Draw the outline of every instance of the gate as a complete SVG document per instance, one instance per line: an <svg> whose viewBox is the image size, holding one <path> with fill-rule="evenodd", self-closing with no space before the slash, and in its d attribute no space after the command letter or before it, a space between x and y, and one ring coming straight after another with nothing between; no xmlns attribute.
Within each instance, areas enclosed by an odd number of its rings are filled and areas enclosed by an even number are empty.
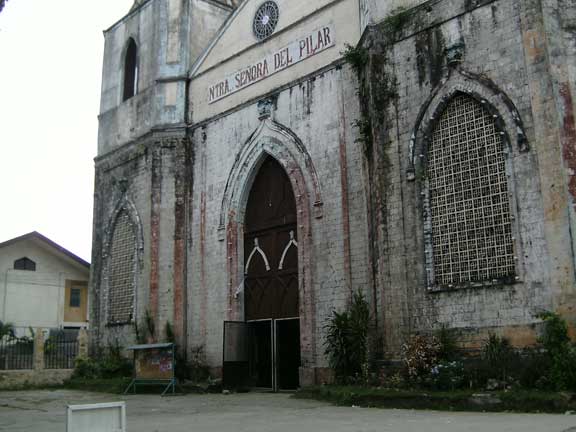
<svg viewBox="0 0 576 432"><path fill-rule="evenodd" d="M299 318L288 318L275 320L268 319L245 322L224 322L224 337L223 384L224 388L252 388L264 391L273 391L294 390L298 388L299 384L300 350L300 335Z"/></svg>
<svg viewBox="0 0 576 432"><path fill-rule="evenodd" d="M75 361L79 351L78 330L63 330L57 329L52 331L51 329L49 337L44 344L44 353L45 369L74 369Z"/></svg>

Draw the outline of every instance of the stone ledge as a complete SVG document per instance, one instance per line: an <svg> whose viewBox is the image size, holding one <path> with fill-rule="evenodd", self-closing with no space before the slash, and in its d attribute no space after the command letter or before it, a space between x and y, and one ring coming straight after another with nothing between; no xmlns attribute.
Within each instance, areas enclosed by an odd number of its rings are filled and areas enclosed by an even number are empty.
<svg viewBox="0 0 576 432"><path fill-rule="evenodd" d="M0 371L0 390L16 389L31 386L41 386L60 385L70 378L73 372L73 369L46 369L44 370L22 370Z"/></svg>

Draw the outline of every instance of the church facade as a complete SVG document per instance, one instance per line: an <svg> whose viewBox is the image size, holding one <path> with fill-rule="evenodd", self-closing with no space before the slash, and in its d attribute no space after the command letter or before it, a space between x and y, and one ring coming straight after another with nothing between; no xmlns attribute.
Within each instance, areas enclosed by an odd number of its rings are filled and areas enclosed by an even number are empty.
<svg viewBox="0 0 576 432"><path fill-rule="evenodd" d="M256 387L287 389L327 379L323 329L333 310L345 309L353 293L361 291L371 306L375 323L375 357L397 359L404 341L413 333L430 333L444 326L455 331L463 347L476 348L489 333L502 334L518 346L535 344L539 329L538 312L554 309L570 321L575 320L574 201L576 197L576 151L573 98L576 69L573 29L576 7L570 0L387 1L363 0L274 1L150 0L136 2L129 13L106 32L95 194L91 295L92 343L134 342L134 325L151 316L158 337L169 322L183 351L202 346L208 365L225 375L248 374Z"/></svg>

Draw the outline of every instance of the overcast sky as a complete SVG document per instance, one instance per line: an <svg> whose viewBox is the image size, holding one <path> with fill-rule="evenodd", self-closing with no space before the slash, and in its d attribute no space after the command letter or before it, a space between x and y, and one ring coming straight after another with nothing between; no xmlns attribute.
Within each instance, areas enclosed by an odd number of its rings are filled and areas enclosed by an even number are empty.
<svg viewBox="0 0 576 432"><path fill-rule="evenodd" d="M96 155L97 131L103 44L103 31L125 15L132 5L132 0L8 0L0 17L0 242L36 230L89 262L91 255L93 181L94 176L93 159Z"/></svg>

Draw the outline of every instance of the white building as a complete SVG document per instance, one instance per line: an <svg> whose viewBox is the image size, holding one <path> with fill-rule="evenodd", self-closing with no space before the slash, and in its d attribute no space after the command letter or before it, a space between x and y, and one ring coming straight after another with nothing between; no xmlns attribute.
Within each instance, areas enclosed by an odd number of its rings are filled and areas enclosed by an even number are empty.
<svg viewBox="0 0 576 432"><path fill-rule="evenodd" d="M0 320L6 323L11 323L17 328L76 328L87 327L88 322L87 309L88 296L87 289L90 267L89 263L37 232L32 232L0 244Z"/></svg>

